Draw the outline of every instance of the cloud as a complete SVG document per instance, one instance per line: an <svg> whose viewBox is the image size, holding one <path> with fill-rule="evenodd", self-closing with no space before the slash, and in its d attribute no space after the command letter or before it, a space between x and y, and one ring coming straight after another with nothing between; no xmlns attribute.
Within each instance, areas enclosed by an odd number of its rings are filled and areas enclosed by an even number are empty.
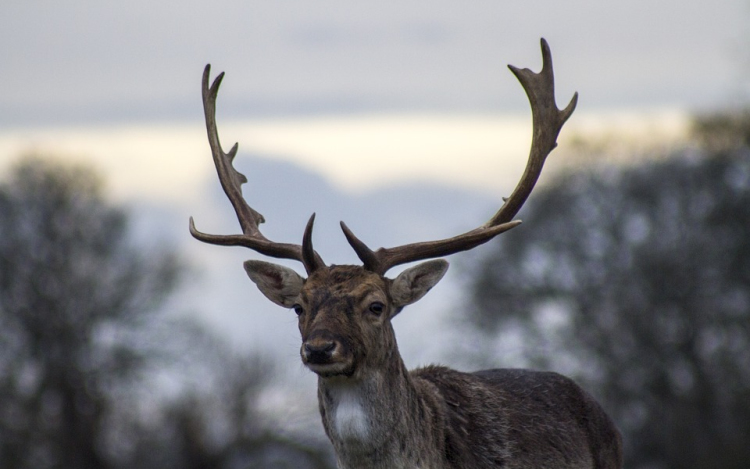
<svg viewBox="0 0 750 469"><path fill-rule="evenodd" d="M731 48L744 41L745 3L740 0L655 2L639 0L617 4L589 0L508 2L478 1L468 5L440 0L404 3L393 1L366 4L338 1L249 2L240 0L101 3L85 0L63 2L11 2L0 7L1 70L0 125L7 127L23 124L188 119L200 114L197 92L201 67L210 61L233 77L232 89L225 92L226 110L237 117L343 111L432 112L502 112L526 107L504 65L508 63L534 68L539 66L538 38L551 40L560 91L581 91L582 103L597 109L627 105L633 107L669 105L691 107L721 103L735 91L743 71L736 65L743 59Z"/></svg>

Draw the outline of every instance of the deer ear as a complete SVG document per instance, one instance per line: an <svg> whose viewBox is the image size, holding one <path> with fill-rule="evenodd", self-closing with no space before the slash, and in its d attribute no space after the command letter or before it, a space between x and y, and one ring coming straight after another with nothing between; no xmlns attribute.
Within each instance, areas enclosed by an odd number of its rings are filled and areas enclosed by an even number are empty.
<svg viewBox="0 0 750 469"><path fill-rule="evenodd" d="M449 264L446 260L438 259L419 264L404 271L393 280L390 287L390 292L393 303L395 307L399 308L415 302L422 298L429 290L441 280L448 268Z"/></svg>
<svg viewBox="0 0 750 469"><path fill-rule="evenodd" d="M244 263L244 267L249 277L257 286L262 293L271 301L283 307L290 308L295 304L303 286L304 279L293 270L283 266L261 261L249 260Z"/></svg>

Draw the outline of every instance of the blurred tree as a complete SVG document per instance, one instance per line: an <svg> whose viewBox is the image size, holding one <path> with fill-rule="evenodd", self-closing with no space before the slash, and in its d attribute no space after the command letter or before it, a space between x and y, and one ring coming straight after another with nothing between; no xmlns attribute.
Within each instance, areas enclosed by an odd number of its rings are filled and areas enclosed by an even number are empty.
<svg viewBox="0 0 750 469"><path fill-rule="evenodd" d="M272 372L266 362L239 356L225 356L219 365L222 372L208 392L185 394L168 408L167 421L182 458L178 466L187 469L262 469L267 468L290 469L326 469L335 467L333 456L328 441L314 441L304 437L287 435L273 426L262 413L260 394Z"/></svg>
<svg viewBox="0 0 750 469"><path fill-rule="evenodd" d="M123 468L156 469L175 467L186 469L327 469L336 467L328 439L316 439L304 434L290 432L278 427L264 409L263 397L272 387L274 370L271 361L256 355L239 354L227 349L220 339L201 329L195 329L182 333L182 340L189 343L189 350L181 358L188 363L193 383L187 386L187 390L168 402L150 416L147 422L138 422L125 433L132 446L131 457Z"/></svg>
<svg viewBox="0 0 750 469"><path fill-rule="evenodd" d="M555 369L576 375L604 404L624 433L629 468L750 468L750 234L750 151L743 143L709 151L685 150L685 154L628 168L611 168L563 177L532 195L523 214L524 225L502 236L492 252L473 269L471 323L495 344L505 342L531 366Z"/></svg>
<svg viewBox="0 0 750 469"><path fill-rule="evenodd" d="M260 467L331 468L328 451L308 440L286 437L262 418L259 399L271 373L270 364L255 357L237 356L201 326L186 320L169 320L158 312L179 282L182 266L175 253L161 246L139 247L130 242L126 212L106 202L99 177L89 168L65 165L36 157L26 158L13 168L7 181L0 185L0 399L0 467L9 469L80 468L91 469L183 467L189 469L243 469ZM177 394L170 400L158 387L157 374L178 375Z"/></svg>
<svg viewBox="0 0 750 469"><path fill-rule="evenodd" d="M712 153L731 151L744 147L750 147L750 109L742 108L729 111L707 113L696 116L692 123L692 136L698 145Z"/></svg>
<svg viewBox="0 0 750 469"><path fill-rule="evenodd" d="M102 468L109 467L101 437L108 408L107 390L133 377L142 366L146 351L139 348L131 333L143 328L178 282L176 255L167 251L149 252L130 244L127 235L127 218L123 210L109 206L103 197L101 181L91 170L32 157L25 159L12 170L9 180L0 187L0 374L4 377L0 385L0 466L8 468Z"/></svg>

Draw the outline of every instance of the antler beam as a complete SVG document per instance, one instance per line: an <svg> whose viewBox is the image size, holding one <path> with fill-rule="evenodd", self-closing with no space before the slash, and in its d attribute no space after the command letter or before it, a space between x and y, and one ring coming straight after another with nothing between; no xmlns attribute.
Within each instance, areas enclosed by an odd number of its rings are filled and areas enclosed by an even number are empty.
<svg viewBox="0 0 750 469"><path fill-rule="evenodd" d="M520 221L511 221L521 208L536 184L547 156L557 145L556 141L562 127L573 112L577 103L577 92L564 110L558 110L554 94L554 80L551 53L547 41L541 38L541 45L543 62L542 69L538 74L528 69L519 69L513 66L508 66L526 91L532 109L533 135L530 153L527 165L521 179L512 193L495 215L484 225L461 235L443 240L416 243L390 248L383 248L373 251L354 235L342 221L341 226L347 239L368 270L382 274L394 266L419 260L444 256L471 249L520 224Z"/></svg>
<svg viewBox="0 0 750 469"><path fill-rule="evenodd" d="M259 230L259 224L265 222L264 217L247 203L242 195L242 184L247 182L247 178L233 167L232 163L237 153L238 147L236 142L227 154L221 149L216 122L216 101L219 89L224 73L219 73L209 88L210 64L204 70L202 81L202 97L208 138L214 162L222 188L233 206L243 233L239 235L214 235L201 232L196 229L193 218L190 218L190 232L193 237L207 243L226 246L243 246L254 250L261 254L272 257L296 260L303 263L308 274L325 265L321 258L312 248L311 235L315 214L311 216L305 231L303 246L300 245L274 242L266 238Z"/></svg>

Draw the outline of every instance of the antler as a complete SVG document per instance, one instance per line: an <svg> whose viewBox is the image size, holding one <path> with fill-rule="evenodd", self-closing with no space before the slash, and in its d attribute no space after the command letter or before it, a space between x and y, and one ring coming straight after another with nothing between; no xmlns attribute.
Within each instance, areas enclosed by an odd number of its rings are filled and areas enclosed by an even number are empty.
<svg viewBox="0 0 750 469"><path fill-rule="evenodd" d="M526 91L532 110L533 134L530 153L527 165L521 179L512 193L495 215L484 225L461 235L443 240L416 243L390 248L383 248L373 251L354 235L342 221L341 226L348 241L364 264L365 268L381 275L394 266L418 260L444 256L471 249L520 224L521 220L511 221L521 208L536 184L547 156L557 145L556 140L563 125L574 111L577 101L577 92L565 109L559 110L555 104L553 70L550 50L546 40L541 39L543 63L542 70L537 74L528 69L519 69L513 66L508 66Z"/></svg>
<svg viewBox="0 0 750 469"><path fill-rule="evenodd" d="M270 257L298 260L303 263L308 274L325 265L321 258L313 249L311 239L315 213L310 218L306 227L302 245L279 243L267 239L259 230L259 224L265 222L265 217L248 205L242 195L241 185L248 180L231 165L239 149L236 142L227 154L221 149L216 123L216 98L224 73L219 73L209 88L210 64L205 67L202 80L202 97L208 138L214 162L222 188L233 206L243 233L239 235L215 235L203 233L196 229L192 217L190 217L190 233L194 238L207 243L226 246L244 246Z"/></svg>

